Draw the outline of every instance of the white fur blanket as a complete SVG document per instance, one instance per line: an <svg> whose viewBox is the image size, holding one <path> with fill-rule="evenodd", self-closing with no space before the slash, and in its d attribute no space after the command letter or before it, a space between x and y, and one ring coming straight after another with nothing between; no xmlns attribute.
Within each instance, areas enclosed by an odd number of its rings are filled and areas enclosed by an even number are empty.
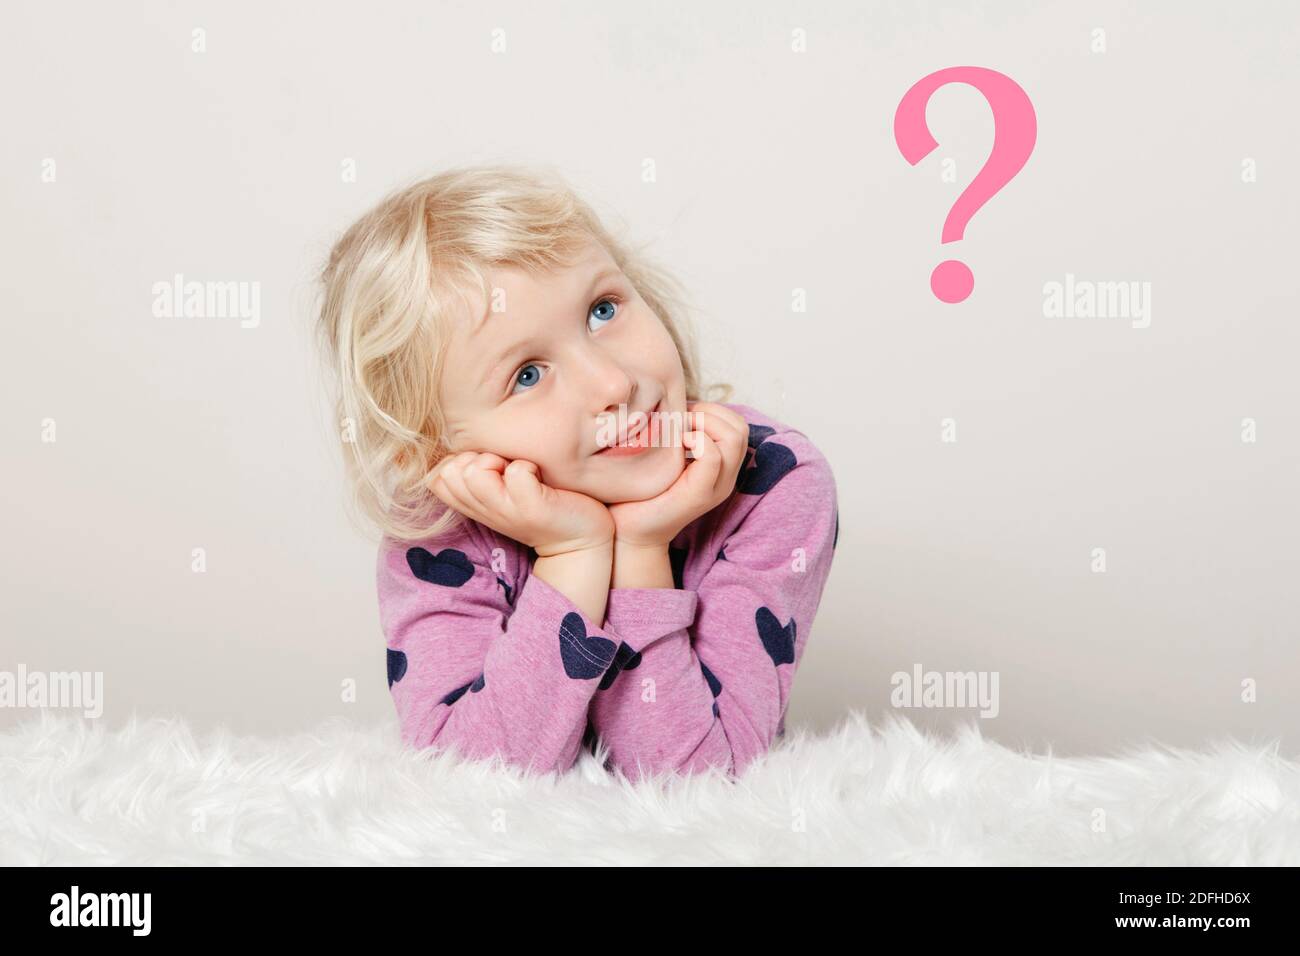
<svg viewBox="0 0 1300 956"><path fill-rule="evenodd" d="M446 755L402 750L395 723L360 729L337 717L311 732L267 740L217 732L199 740L183 722L161 719L134 720L118 731L48 710L0 736L0 864L391 864L1090 864L1169 865L1300 864L1300 766L1279 756L1276 748L1227 743L1203 753L1157 749L1101 760L1022 754L981 738L977 724L964 725L952 739L936 739L894 715L878 730L854 712L833 732L819 738L795 728L738 782L714 775L631 783L606 773L589 752L568 775L533 777L485 763L454 764Z"/></svg>

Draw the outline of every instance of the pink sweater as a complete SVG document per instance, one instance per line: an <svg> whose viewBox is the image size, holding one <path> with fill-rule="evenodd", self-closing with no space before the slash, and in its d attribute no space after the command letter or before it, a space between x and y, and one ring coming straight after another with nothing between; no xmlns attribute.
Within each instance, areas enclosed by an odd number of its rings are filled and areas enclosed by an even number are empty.
<svg viewBox="0 0 1300 956"><path fill-rule="evenodd" d="M499 754L511 765L544 772L570 769L584 746L593 751L596 734L608 748L607 769L617 768L629 776L717 767L737 776L782 734L793 681L828 577L838 533L837 492L829 463L806 436L746 405L726 404L749 422L749 450L731 497L680 531L669 550L676 588L612 588L604 621L596 623L549 583L530 574L535 551L472 520L436 539L405 543L384 536L377 561L379 613L387 644L388 680L406 744L452 750L471 760Z"/></svg>

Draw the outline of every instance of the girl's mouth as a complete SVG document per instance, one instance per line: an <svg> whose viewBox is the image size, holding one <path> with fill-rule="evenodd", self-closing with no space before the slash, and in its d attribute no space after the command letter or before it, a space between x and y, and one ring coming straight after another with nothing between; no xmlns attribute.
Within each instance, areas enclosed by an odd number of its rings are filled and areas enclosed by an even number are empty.
<svg viewBox="0 0 1300 956"><path fill-rule="evenodd" d="M651 435L656 417L659 412L660 404L656 404L647 417L647 421L638 433L627 440L625 444L617 444L609 446L597 452L597 456L606 457L627 457L639 455L651 447Z"/></svg>

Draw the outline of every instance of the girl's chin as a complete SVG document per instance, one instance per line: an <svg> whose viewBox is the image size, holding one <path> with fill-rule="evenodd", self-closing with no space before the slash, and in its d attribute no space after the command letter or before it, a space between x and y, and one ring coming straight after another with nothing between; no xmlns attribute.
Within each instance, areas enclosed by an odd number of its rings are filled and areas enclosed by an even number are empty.
<svg viewBox="0 0 1300 956"><path fill-rule="evenodd" d="M671 487L685 466L684 458L678 461L675 470L670 466L652 469L636 468L631 464L643 456L635 456L619 463L610 462L616 467L629 465L629 474L625 476L603 475L590 495L607 504L613 504L648 500L658 496Z"/></svg>

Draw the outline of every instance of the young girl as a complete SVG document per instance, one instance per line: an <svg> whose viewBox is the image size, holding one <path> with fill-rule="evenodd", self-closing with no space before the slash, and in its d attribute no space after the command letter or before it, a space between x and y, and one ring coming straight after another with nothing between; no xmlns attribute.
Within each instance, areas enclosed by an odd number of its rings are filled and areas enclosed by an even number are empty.
<svg viewBox="0 0 1300 956"><path fill-rule="evenodd" d="M338 406L355 500L382 530L377 567L379 615L387 645L388 679L405 742L546 772L570 769L584 746L627 776L717 768L737 776L782 734L791 688L828 575L839 531L836 489L829 463L804 434L746 405L702 401L693 341L683 329L673 283L620 243L557 176L508 167L456 168L394 193L352 225L335 246L324 270L320 333L339 385Z"/></svg>

